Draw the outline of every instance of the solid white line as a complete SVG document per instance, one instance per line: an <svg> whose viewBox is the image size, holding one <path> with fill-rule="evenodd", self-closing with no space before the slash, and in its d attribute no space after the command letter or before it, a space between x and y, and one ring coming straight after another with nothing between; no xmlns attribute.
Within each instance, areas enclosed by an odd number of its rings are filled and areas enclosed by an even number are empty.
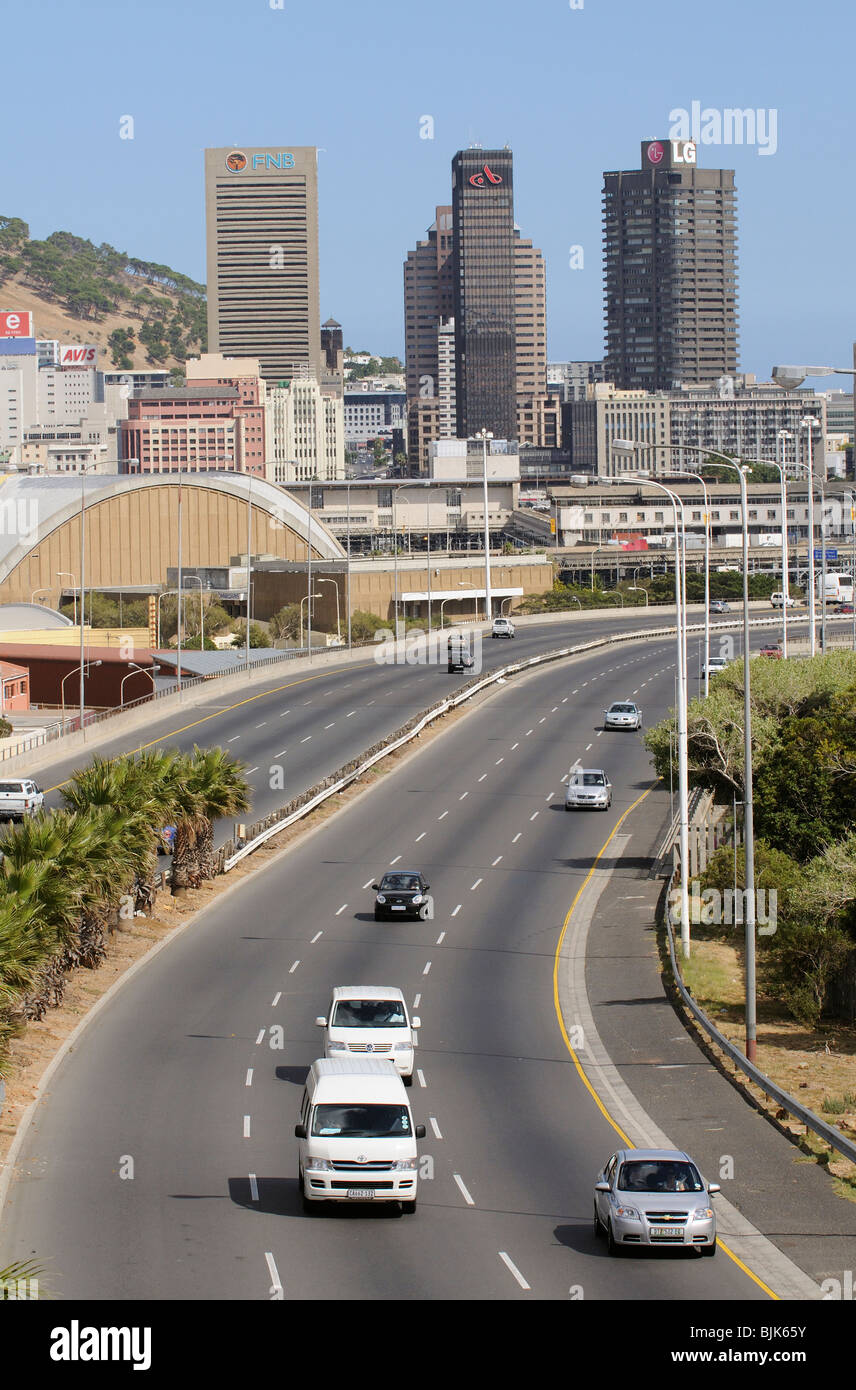
<svg viewBox="0 0 856 1390"><path fill-rule="evenodd" d="M499 864L503 856L499 855L492 863L492 868Z"/></svg>
<svg viewBox="0 0 856 1390"><path fill-rule="evenodd" d="M253 1072L253 1068L247 1070L245 1085L248 1087L252 1085Z"/></svg>
<svg viewBox="0 0 856 1390"><path fill-rule="evenodd" d="M315 944L320 938L323 934L323 931L318 931L309 944Z"/></svg>
<svg viewBox="0 0 856 1390"><path fill-rule="evenodd" d="M438 822L445 818L449 814L448 811L444 811L438 818Z"/></svg>
<svg viewBox="0 0 856 1390"><path fill-rule="evenodd" d="M530 822L534 821L534 819L541 813L537 811L531 816L530 817Z"/></svg>
<svg viewBox="0 0 856 1390"><path fill-rule="evenodd" d="M428 961L425 966L423 972L423 976L428 974L430 970L431 966L431 961Z"/></svg>
<svg viewBox="0 0 856 1390"><path fill-rule="evenodd" d="M463 1182L461 1178L458 1174L453 1174L454 1179L468 1205L473 1206L475 1205L474 1201Z"/></svg>
<svg viewBox="0 0 856 1390"><path fill-rule="evenodd" d="M473 891L482 883L483 879L479 878L471 887L471 891Z"/></svg>
<svg viewBox="0 0 856 1390"><path fill-rule="evenodd" d="M458 904L455 908L450 915L452 918L456 917L460 910L462 905Z"/></svg>
<svg viewBox="0 0 856 1390"><path fill-rule="evenodd" d="M414 843L418 843L426 836L427 832L422 832L416 839Z"/></svg>
<svg viewBox="0 0 856 1390"><path fill-rule="evenodd" d="M426 1083L425 1079L424 1074L421 1070L417 1070L417 1076L419 1083L422 1088L426 1088Z"/></svg>
<svg viewBox="0 0 856 1390"><path fill-rule="evenodd" d="M264 1038L265 1034L265 1029L261 1029L256 1040L256 1046L260 1045Z"/></svg>
<svg viewBox="0 0 856 1390"><path fill-rule="evenodd" d="M275 996L272 1002L272 1007L277 1007L282 997L281 992L278 992Z"/></svg>
<svg viewBox="0 0 856 1390"><path fill-rule="evenodd" d="M335 915L338 916L342 914L347 908L348 904L346 903L337 911Z"/></svg>
<svg viewBox="0 0 856 1390"><path fill-rule="evenodd" d="M413 1009L416 1010L420 1006L421 1000L421 992L415 996L413 1005Z"/></svg>
<svg viewBox="0 0 856 1390"><path fill-rule="evenodd" d="M440 1139L443 1137L436 1119L433 1117L429 1117L432 1128L434 1132L435 1138Z"/></svg>
<svg viewBox="0 0 856 1390"><path fill-rule="evenodd" d="M268 1267L271 1280L272 1290L274 1292L282 1293L283 1289L273 1256L270 1252L266 1252L265 1256Z"/></svg>
<svg viewBox="0 0 856 1390"><path fill-rule="evenodd" d="M446 931L443 931L438 938L436 944L441 945L446 935Z"/></svg>
<svg viewBox="0 0 856 1390"><path fill-rule="evenodd" d="M522 832L518 832L516 836L513 839L511 843L513 844L515 843L521 838Z"/></svg>
<svg viewBox="0 0 856 1390"><path fill-rule="evenodd" d="M459 797L459 801L461 801L466 798L469 794L470 793L466 792L461 796Z"/></svg>
<svg viewBox="0 0 856 1390"><path fill-rule="evenodd" d="M289 974L293 974L296 970L300 963L299 959L290 967Z"/></svg>
<svg viewBox="0 0 856 1390"><path fill-rule="evenodd" d="M228 742L230 743L236 741L240 738L240 735L229 739Z"/></svg>
<svg viewBox="0 0 856 1390"><path fill-rule="evenodd" d="M259 1197L257 1179L256 1174L249 1174L249 1179L251 1195L251 1199L254 1203L259 1201Z"/></svg>
<svg viewBox="0 0 856 1390"><path fill-rule="evenodd" d="M393 866L401 860L402 856L398 854L398 856L390 861L391 865Z"/></svg>
<svg viewBox="0 0 856 1390"><path fill-rule="evenodd" d="M248 1114L243 1117L243 1137L250 1138L251 1118Z"/></svg>
<svg viewBox="0 0 856 1390"><path fill-rule="evenodd" d="M530 1286L526 1281L506 1252L500 1251L499 1256L510 1271L520 1286L525 1290L530 1290Z"/></svg>

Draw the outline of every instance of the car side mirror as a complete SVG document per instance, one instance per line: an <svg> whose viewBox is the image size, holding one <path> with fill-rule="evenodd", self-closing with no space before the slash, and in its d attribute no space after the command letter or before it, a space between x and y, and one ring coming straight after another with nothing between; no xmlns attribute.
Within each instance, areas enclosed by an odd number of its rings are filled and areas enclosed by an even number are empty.
<svg viewBox="0 0 856 1390"><path fill-rule="evenodd" d="M708 1191L711 1196L715 1195L721 1192L721 1185L717 1183L710 1183L708 1186Z"/></svg>
<svg viewBox="0 0 856 1390"><path fill-rule="evenodd" d="M424 886L426 891L430 890L430 886L432 886L428 883L427 882Z"/></svg>
<svg viewBox="0 0 856 1390"><path fill-rule="evenodd" d="M373 892L374 891L379 891L379 884L374 882L371 886Z"/></svg>
<svg viewBox="0 0 856 1390"><path fill-rule="evenodd" d="M315 1024L320 1027L327 1027L327 1019L323 1016L318 1016L315 1020Z"/></svg>
<svg viewBox="0 0 856 1390"><path fill-rule="evenodd" d="M305 1124L297 1124L295 1127L295 1136L299 1139L306 1139L307 1135Z"/></svg>
<svg viewBox="0 0 856 1390"><path fill-rule="evenodd" d="M605 1193L607 1193L611 1191L609 1183L601 1181L595 1184L595 1191Z"/></svg>
<svg viewBox="0 0 856 1390"><path fill-rule="evenodd" d="M421 1020L419 1017L415 1016L411 1018L411 1029L417 1030L421 1028Z"/></svg>
<svg viewBox="0 0 856 1390"><path fill-rule="evenodd" d="M426 1128L424 1124L420 1124L416 1126L415 1135L416 1139L424 1139L426 1135Z"/></svg>

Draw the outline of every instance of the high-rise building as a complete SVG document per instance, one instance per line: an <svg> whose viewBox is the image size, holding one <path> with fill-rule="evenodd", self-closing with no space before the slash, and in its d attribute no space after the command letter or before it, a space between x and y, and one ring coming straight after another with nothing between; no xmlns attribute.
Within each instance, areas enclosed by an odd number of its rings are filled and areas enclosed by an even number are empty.
<svg viewBox="0 0 856 1390"><path fill-rule="evenodd" d="M344 389L343 327L335 319L329 318L321 327L321 350L323 355L322 368L322 386L334 390L341 396Z"/></svg>
<svg viewBox="0 0 856 1390"><path fill-rule="evenodd" d="M515 253L512 154L510 149L471 148L457 152L452 161L453 259L454 314L456 327L456 397L458 438L467 438L486 428L497 438L516 439Z"/></svg>
<svg viewBox="0 0 856 1390"><path fill-rule="evenodd" d="M623 390L671 390L685 383L711 382L736 373L738 349L736 195L733 170L698 169L695 146L693 142L658 140L642 142L640 170L604 173L603 209L606 333L606 378Z"/></svg>
<svg viewBox="0 0 856 1390"><path fill-rule="evenodd" d="M306 369L301 369L290 378L269 384L266 393L266 439L267 451L266 474L269 481L280 484L317 479L324 481L342 480L345 476L344 405L342 395L322 389L315 377Z"/></svg>
<svg viewBox="0 0 856 1390"><path fill-rule="evenodd" d="M205 153L208 284L208 350L230 356L259 358L263 378L269 381L291 376L296 368L307 367L318 381L322 380L319 293L317 156L315 147L209 149Z"/></svg>

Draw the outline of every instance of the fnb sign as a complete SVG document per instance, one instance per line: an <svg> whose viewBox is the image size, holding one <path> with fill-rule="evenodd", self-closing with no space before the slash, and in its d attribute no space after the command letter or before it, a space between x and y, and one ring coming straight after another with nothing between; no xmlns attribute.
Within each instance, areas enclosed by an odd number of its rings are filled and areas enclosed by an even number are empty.
<svg viewBox="0 0 856 1390"><path fill-rule="evenodd" d="M60 366L65 367L93 367L97 365L98 349L96 345L61 345L60 350Z"/></svg>
<svg viewBox="0 0 856 1390"><path fill-rule="evenodd" d="M31 313L19 311L0 311L0 338L18 337L29 338L33 337L33 319Z"/></svg>
<svg viewBox="0 0 856 1390"><path fill-rule="evenodd" d="M253 171L260 168L269 169L291 169L295 167L295 161L293 153L281 152L277 154L266 152L252 154L252 165Z"/></svg>

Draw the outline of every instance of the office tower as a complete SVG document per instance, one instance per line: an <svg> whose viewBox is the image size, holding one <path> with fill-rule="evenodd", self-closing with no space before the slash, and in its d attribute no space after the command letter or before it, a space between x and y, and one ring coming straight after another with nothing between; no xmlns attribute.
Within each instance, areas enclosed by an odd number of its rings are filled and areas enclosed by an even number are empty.
<svg viewBox="0 0 856 1390"><path fill-rule="evenodd" d="M322 379L319 296L317 164L315 147L210 149L205 151L209 350L230 356L259 358L263 379L272 381L291 376L295 369L306 367L317 380Z"/></svg>
<svg viewBox="0 0 856 1390"><path fill-rule="evenodd" d="M487 428L497 438L516 439L515 255L512 152L508 150L473 148L457 152L452 162L454 316L456 327L456 396L458 437L465 438Z"/></svg>
<svg viewBox="0 0 856 1390"><path fill-rule="evenodd" d="M736 195L733 170L698 169L693 142L657 140L642 142L640 170L604 173L603 232L605 260L606 378L622 389L671 390L683 383L711 382L737 372L737 288Z"/></svg>

